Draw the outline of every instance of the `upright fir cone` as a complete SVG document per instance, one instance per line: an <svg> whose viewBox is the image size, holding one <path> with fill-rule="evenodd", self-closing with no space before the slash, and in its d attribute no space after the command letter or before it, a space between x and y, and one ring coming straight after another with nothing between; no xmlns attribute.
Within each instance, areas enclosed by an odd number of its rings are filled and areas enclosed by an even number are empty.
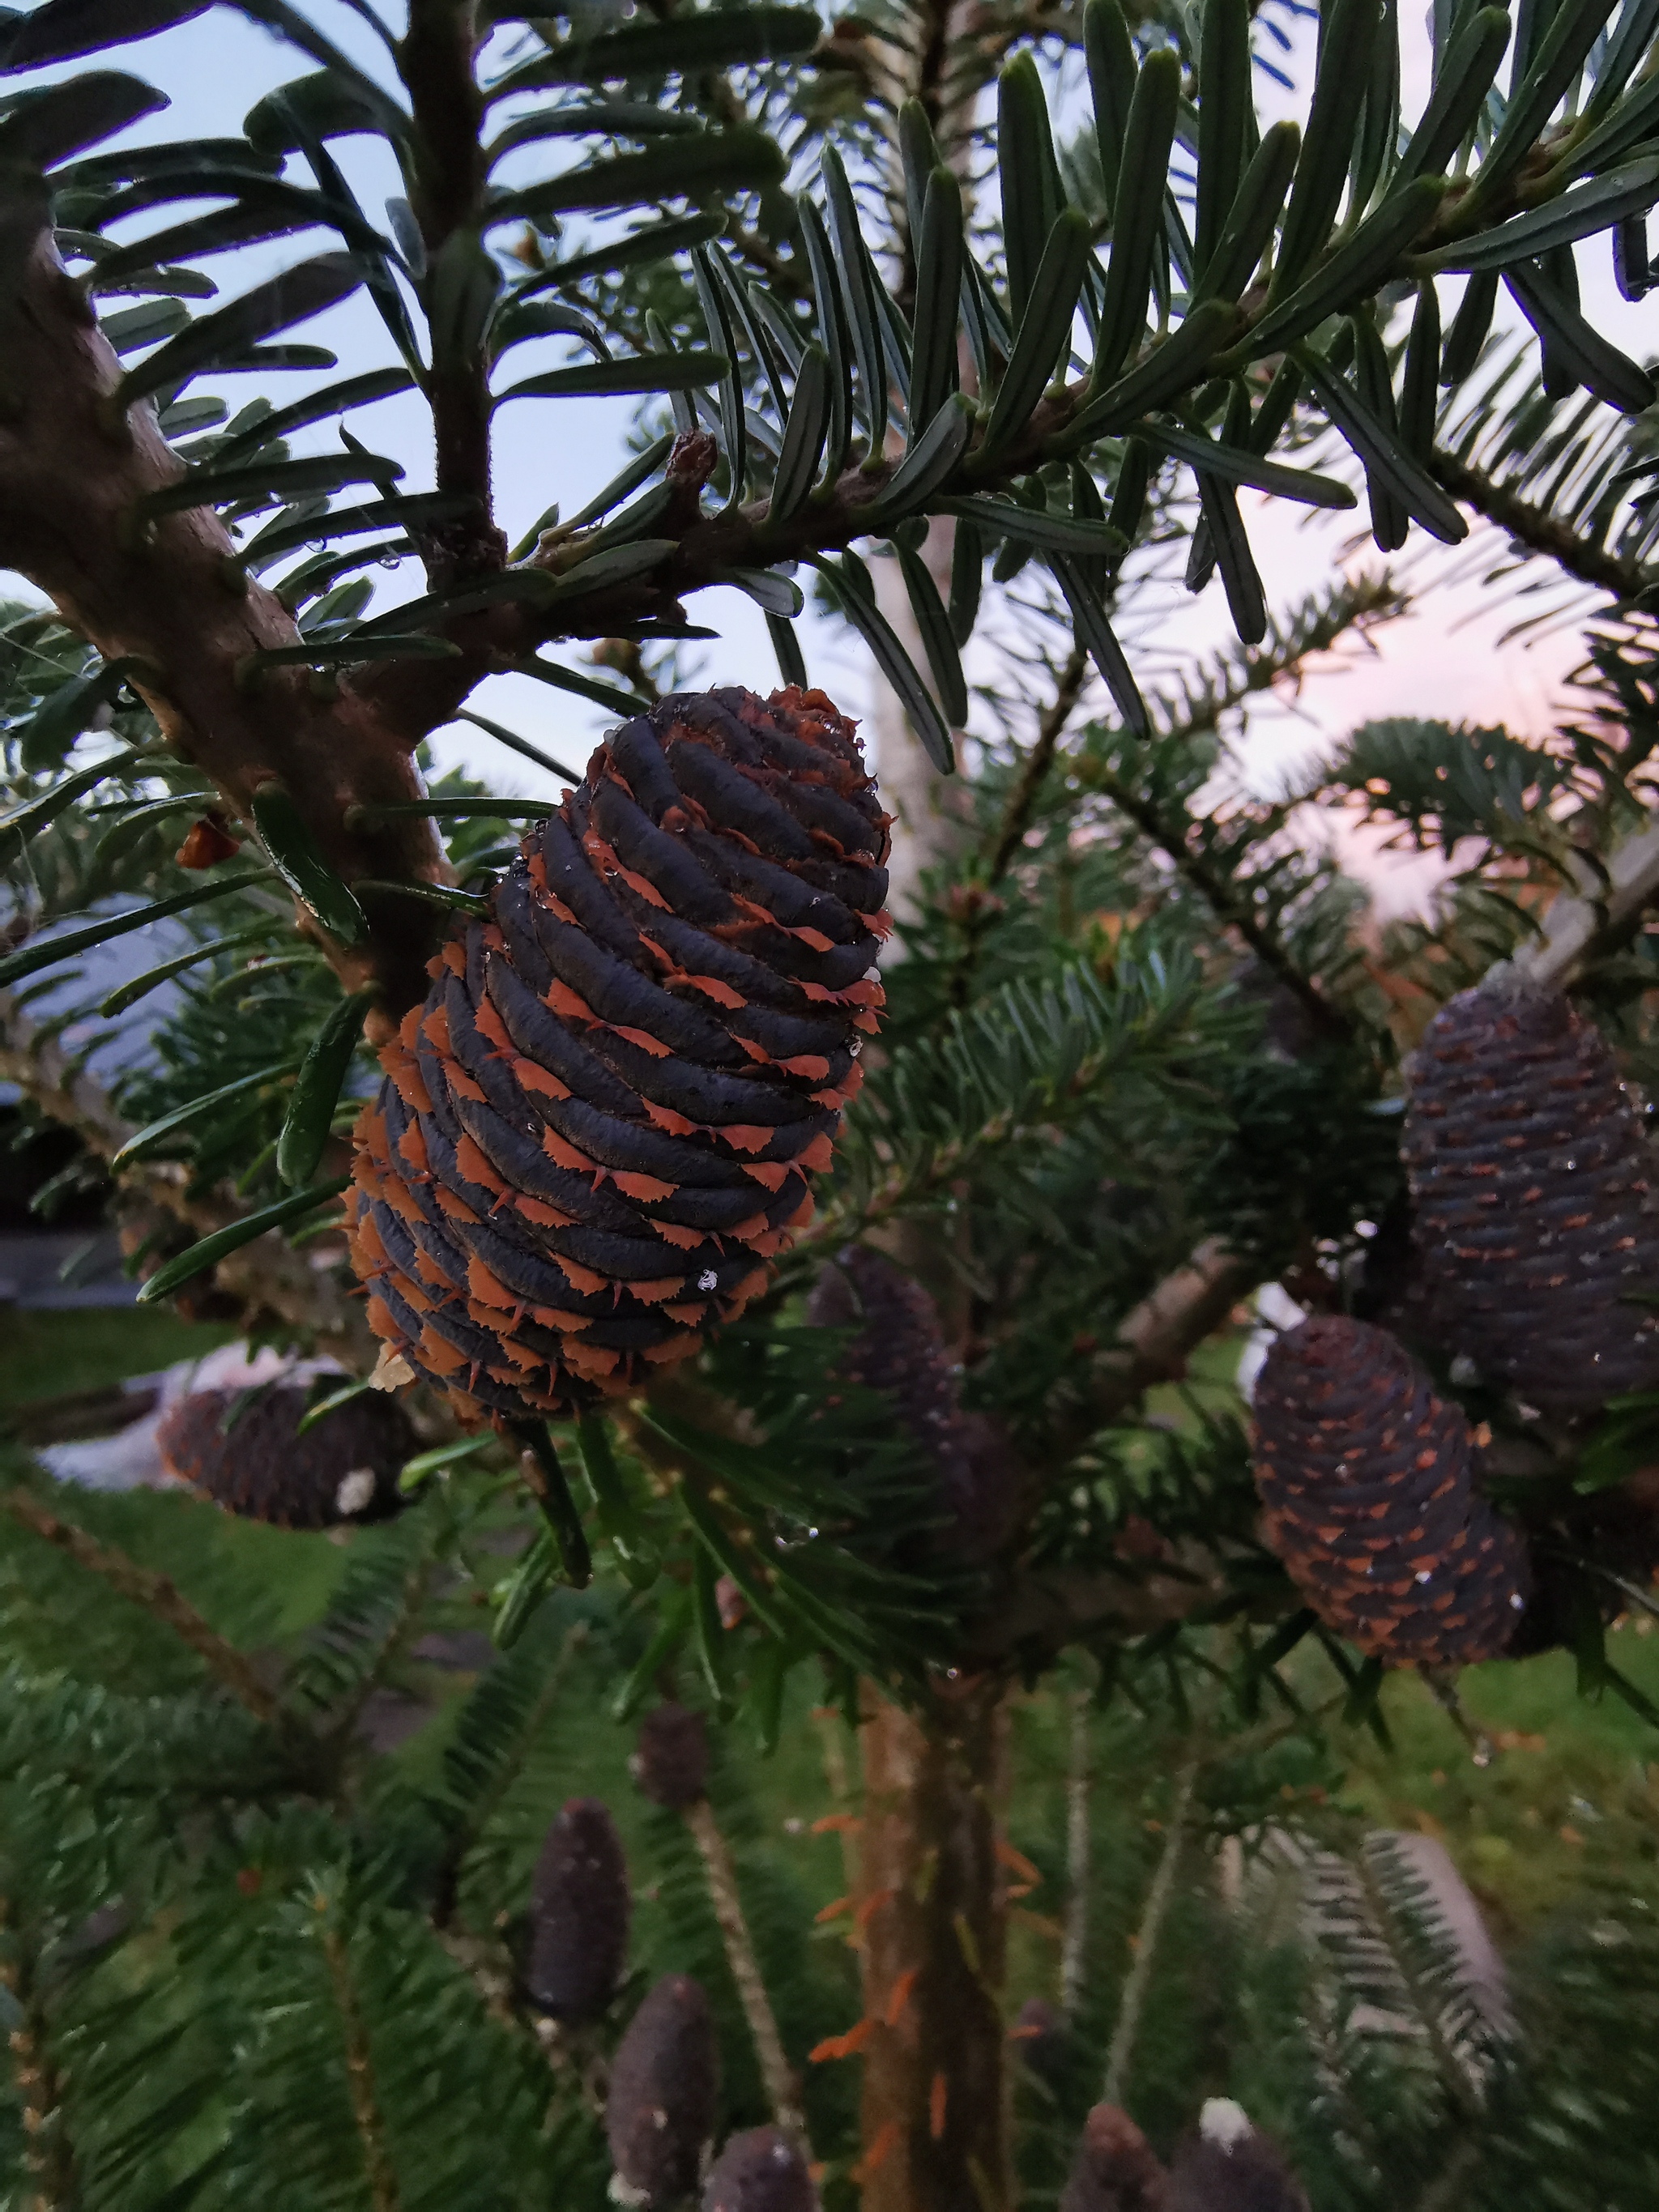
<svg viewBox="0 0 1659 2212"><path fill-rule="evenodd" d="M920 1283L880 1254L861 1246L848 1246L822 1270L807 1304L807 1319L817 1326L857 1330L836 1362L836 1372L846 1382L888 1395L899 1422L938 1471L942 1547L965 1561L988 1559L1007 1538L1019 1506L1020 1482L1006 1440L989 1419L961 1408L958 1375L949 1357L937 1304Z"/></svg>
<svg viewBox="0 0 1659 2212"><path fill-rule="evenodd" d="M718 2052L712 2018L702 1985L686 1976L667 1976L653 1987L629 2026L612 2063L606 2108L606 2131L616 2175L651 2212L677 2204L696 2190L704 2148L713 2134L719 2078Z"/></svg>
<svg viewBox="0 0 1659 2212"><path fill-rule="evenodd" d="M1631 1299L1659 1284L1659 1205L1651 1188L1652 1152L1605 1041L1560 993L1498 975L1451 1000L1434 1017L1412 1062L1404 1150L1415 1207L1415 1231L1435 1304L1486 1378L1507 1384L1539 1408L1568 1415L1599 1405L1610 1396L1659 1386L1659 1310Z"/></svg>
<svg viewBox="0 0 1659 2212"><path fill-rule="evenodd" d="M1473 1488L1471 1437L1462 1412L1437 1398L1426 1374L1386 1331L1340 1316L1316 1316L1280 1337L1269 1352L1256 1384L1255 1472L1267 1541L1320 1619L1366 1652L1395 1664L1459 1665L1499 1656L1511 1641L1531 1588L1526 1555L1519 1534Z"/></svg>
<svg viewBox="0 0 1659 2212"><path fill-rule="evenodd" d="M289 1529L312 1530L386 1519L402 1509L398 1473L416 1448L416 1435L401 1407L380 1394L366 1394L336 1409L301 1436L298 1426L307 1408L310 1393L301 1384L279 1384L244 1393L222 1389L192 1393L176 1401L158 1425L157 1444L164 1469L234 1514Z"/></svg>
<svg viewBox="0 0 1659 2212"><path fill-rule="evenodd" d="M532 1893L530 1932L523 1972L525 1986L535 2003L554 2019L575 2026L601 2016L616 1992L626 1954L631 1899L622 1846L608 1809L596 1799L568 1801L549 1829L535 1871Z"/></svg>
<svg viewBox="0 0 1659 2212"><path fill-rule="evenodd" d="M1059 2212L1169 2212L1169 2177L1139 2128L1117 2106L1103 2103L1090 2110L1067 2183L1060 2200Z"/></svg>
<svg viewBox="0 0 1659 2212"><path fill-rule="evenodd" d="M651 1710L642 1719L629 1767L641 1792L653 1802L672 1810L684 1810L706 1796L709 1760L706 1727L702 1716L670 1700Z"/></svg>
<svg viewBox="0 0 1659 2212"><path fill-rule="evenodd" d="M1211 2099L1203 2106L1198 2132L1178 2147L1170 2171L1170 2212L1310 2212L1306 2195L1278 2148L1255 2129L1241 2106L1231 2100Z"/></svg>
<svg viewBox="0 0 1659 2212"><path fill-rule="evenodd" d="M608 735L556 814L532 830L490 904L433 963L434 988L381 1055L387 1079L357 1126L350 1243L374 1330L418 1372L445 1389L460 1417L567 1414L643 1386L653 1365L682 1358L764 1286L768 1261L810 1217L809 1173L828 1165L842 1110L862 1078L856 1058L883 1001L874 963L885 922L887 828L850 724L820 692L788 688L765 702L741 689L675 696Z"/></svg>
<svg viewBox="0 0 1659 2212"><path fill-rule="evenodd" d="M818 2212L819 2200L799 2145L778 2127L768 2125L739 2134L729 2139L710 2172L702 2200L702 2212Z"/></svg>

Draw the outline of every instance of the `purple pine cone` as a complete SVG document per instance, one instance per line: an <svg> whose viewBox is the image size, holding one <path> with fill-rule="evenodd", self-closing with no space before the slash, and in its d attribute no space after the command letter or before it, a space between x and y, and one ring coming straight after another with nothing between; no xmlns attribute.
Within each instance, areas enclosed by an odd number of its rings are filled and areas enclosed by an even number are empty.
<svg viewBox="0 0 1659 2212"><path fill-rule="evenodd" d="M1089 2112L1070 2175L1060 2201L1060 2212L1170 2212L1169 2178L1139 2129L1119 2106L1100 2103Z"/></svg>
<svg viewBox="0 0 1659 2212"><path fill-rule="evenodd" d="M642 1720L630 1766L640 1789L651 1801L669 1809L682 1810L702 1799L707 1792L708 1755L705 1723L702 1715L670 1701L653 1709Z"/></svg>
<svg viewBox="0 0 1659 2212"><path fill-rule="evenodd" d="M698 1983L685 1976L669 1976L659 1981L647 1996L623 2038L611 2068L605 2129L616 2173L653 2211L676 2204L696 2187L702 2152L713 2132L720 2075L715 2033L705 1993Z"/></svg>
<svg viewBox="0 0 1659 2212"><path fill-rule="evenodd" d="M768 2126L750 2130L730 2138L709 2175L702 2201L702 2212L818 2212L819 2201L800 2148L778 2127Z"/></svg>
<svg viewBox="0 0 1659 2212"><path fill-rule="evenodd" d="M939 1310L926 1289L884 1255L862 1247L848 1246L823 1269L808 1301L807 1317L815 1326L859 1330L837 1361L836 1372L846 1382L888 1395L902 1425L938 1470L939 1499L950 1526L940 1533L941 1547L966 1562L983 1562L1006 1542L1019 1510L1021 1482L1011 1452L996 1423L961 1407L959 1376L947 1353Z"/></svg>
<svg viewBox="0 0 1659 2212"><path fill-rule="evenodd" d="M1605 1041L1559 992L1492 979L1450 1000L1431 1021L1410 1065L1411 1094L1403 1141L1425 1276L1458 1350L1469 1353L1486 1379L1507 1385L1539 1408L1570 1415L1659 1383L1659 1311L1635 1298L1659 1281L1659 1200L1652 1188L1653 1152Z"/></svg>
<svg viewBox="0 0 1659 2212"><path fill-rule="evenodd" d="M524 1974L525 1984L535 2002L555 2019L574 2024L592 2021L604 2013L615 1992L626 1955L630 1907L626 1868L619 1839L607 1808L594 1799L568 1801L549 1829L537 1866L532 1887L530 1940Z"/></svg>

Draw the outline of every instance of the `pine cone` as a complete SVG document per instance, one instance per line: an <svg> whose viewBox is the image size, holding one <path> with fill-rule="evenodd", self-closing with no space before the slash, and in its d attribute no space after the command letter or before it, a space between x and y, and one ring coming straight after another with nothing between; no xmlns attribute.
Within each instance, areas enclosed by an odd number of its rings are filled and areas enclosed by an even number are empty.
<svg viewBox="0 0 1659 2212"><path fill-rule="evenodd" d="M1458 1665L1498 1656L1510 1644L1531 1586L1521 1537L1473 1489L1471 1437L1462 1411L1437 1399L1427 1376L1386 1331L1340 1316L1316 1316L1280 1337L1269 1352L1256 1385L1255 1474L1264 1507L1264 1535L1321 1620L1368 1653L1400 1664Z"/></svg>
<svg viewBox="0 0 1659 2212"><path fill-rule="evenodd" d="M670 1701L653 1709L642 1719L630 1767L638 1786L649 1800L669 1809L683 1810L706 1796L709 1757L703 1716Z"/></svg>
<svg viewBox="0 0 1659 2212"><path fill-rule="evenodd" d="M1425 1268L1460 1350L1468 1352L1487 1380L1505 1383L1539 1408L1568 1414L1659 1383L1659 1310L1628 1301L1659 1284L1659 1204L1650 1189L1652 1152L1604 1041L1559 992L1491 978L1440 1009L1410 1065L1411 1091L1404 1144Z"/></svg>
<svg viewBox="0 0 1659 2212"><path fill-rule="evenodd" d="M350 1239L373 1328L419 1373L445 1389L460 1416L566 1415L641 1385L655 1364L682 1358L764 1286L766 1265L809 1217L808 1172L827 1166L842 1109L862 1078L855 1060L883 1000L872 968L884 919L886 827L850 725L822 694L789 688L766 703L739 690L676 696L606 737L580 786L528 835L490 909L442 948L430 993L380 1056L388 1079L358 1123Z"/></svg>
<svg viewBox="0 0 1659 2212"><path fill-rule="evenodd" d="M1165 2212L1169 2203L1167 2175L1139 2127L1119 2107L1102 2103L1090 2110L1068 2180L1060 2200L1059 2212Z"/></svg>
<svg viewBox="0 0 1659 2212"><path fill-rule="evenodd" d="M530 1936L524 1982L534 2002L556 2020L579 2024L597 2019L609 2005L620 1978L627 1948L630 1899L622 1845L605 1804L591 1798L568 1801L548 1830L532 1883Z"/></svg>
<svg viewBox="0 0 1659 2212"><path fill-rule="evenodd" d="M1178 2147L1170 2171L1170 2212L1308 2212L1308 2197L1278 2148L1252 2125L1243 2110L1231 2100L1212 2099L1204 2105L1198 2132Z"/></svg>
<svg viewBox="0 0 1659 2212"><path fill-rule="evenodd" d="M243 1392L222 1389L192 1393L177 1401L158 1425L157 1443L165 1470L234 1514L289 1529L317 1529L383 1520L397 1514L404 1502L398 1485L398 1470L416 1448L416 1437L402 1408L381 1393L366 1394L329 1413L302 1436L296 1433L309 1400L306 1387L278 1384Z"/></svg>
<svg viewBox="0 0 1659 2212"><path fill-rule="evenodd" d="M703 2193L702 2212L818 2212L818 2197L799 2147L779 2128L768 2126L738 2134L728 2141L710 2173Z"/></svg>
<svg viewBox="0 0 1659 2212"><path fill-rule="evenodd" d="M941 1548L969 1563L987 1560L1006 1541L1019 1509L1021 1485L1009 1446L994 1422L961 1408L959 1375L950 1359L936 1304L920 1283L877 1251L849 1245L822 1270L807 1303L807 1320L817 1326L858 1331L836 1360L836 1374L848 1383L888 1395L899 1422L938 1470Z"/></svg>
<svg viewBox="0 0 1659 2212"><path fill-rule="evenodd" d="M696 2185L702 2151L714 2129L719 2069L714 2030L705 1993L699 1984L687 1977L668 1976L655 1984L629 2026L611 2063L605 2128L616 2173L649 2208L670 2207L691 2194Z"/></svg>

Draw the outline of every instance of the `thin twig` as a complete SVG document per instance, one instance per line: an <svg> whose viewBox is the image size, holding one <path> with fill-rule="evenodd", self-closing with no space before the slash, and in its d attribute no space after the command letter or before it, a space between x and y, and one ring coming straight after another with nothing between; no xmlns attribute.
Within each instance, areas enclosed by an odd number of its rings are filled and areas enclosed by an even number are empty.
<svg viewBox="0 0 1659 2212"><path fill-rule="evenodd" d="M386 2146L384 2122L376 2100L368 2039L349 1965L345 1942L335 1929L325 1929L321 1941L343 2033L349 2094L374 2212L400 2212L395 2173Z"/></svg>
<svg viewBox="0 0 1659 2212"><path fill-rule="evenodd" d="M805 2145L807 2141L799 2082L788 2063L750 1935L730 1854L709 1802L705 1797L685 1809L684 1819L704 1863L712 1903L731 1971L756 2049L767 2097L778 2125Z"/></svg>
<svg viewBox="0 0 1659 2212"><path fill-rule="evenodd" d="M1091 765L1091 781L1167 857L1177 872L1197 891L1223 925L1232 929L1266 968L1292 993L1326 1036L1345 1039L1351 1035L1351 1023L1293 960L1274 930L1262 922L1249 896L1188 842L1190 817L1169 814L1101 762Z"/></svg>
<svg viewBox="0 0 1659 2212"><path fill-rule="evenodd" d="M80 2199L73 2150L65 2130L63 2095L64 2077L52 2056L49 2027L40 1997L36 1956L16 1929L13 1955L0 1964L0 1985L15 1999L17 2018L8 2037L25 2142L23 2162L34 2187L28 2212L73 2212ZM9 1902L0 1898L0 1928L10 1920Z"/></svg>
<svg viewBox="0 0 1659 2212"><path fill-rule="evenodd" d="M247 1658L214 1631L185 1601L168 1577L141 1565L51 1513L23 1489L12 1489L0 1504L21 1526L61 1550L122 1595L146 1608L199 1656L214 1676L260 1722L273 1725L281 1715L278 1699L261 1680Z"/></svg>
<svg viewBox="0 0 1659 2212"><path fill-rule="evenodd" d="M996 908L986 896L1005 878L1030 824L1043 783L1052 766L1060 737L1083 690L1089 665L1085 650L1074 645L1058 678L1054 695L1039 719L1036 735L1019 776L1010 793L987 864L987 875L977 902L970 908L963 927L963 944L949 980L948 996L952 1006L965 1006L985 931Z"/></svg>
<svg viewBox="0 0 1659 2212"><path fill-rule="evenodd" d="M1172 1895L1186 1838L1186 1820L1202 1760L1201 1753L1194 1751L1180 1769L1165 1841L1148 1895L1137 1936L1134 1958L1122 1989L1117 2019L1109 2048L1102 2096L1107 2104L1121 2104L1159 1940Z"/></svg>
<svg viewBox="0 0 1659 2212"><path fill-rule="evenodd" d="M1088 656L1083 647L1074 645L1058 678L1054 696L1041 717L1036 738L1018 781L1010 793L988 866L988 883L994 885L1004 878L1029 825L1043 782L1054 761L1059 741L1081 695L1087 675Z"/></svg>
<svg viewBox="0 0 1659 2212"><path fill-rule="evenodd" d="M1060 2007L1067 2020L1076 2019L1083 1998L1088 1919L1088 1888L1091 1850L1091 1715L1094 1697L1088 1690L1074 1692L1071 1701L1066 1793L1066 1887L1060 1963Z"/></svg>
<svg viewBox="0 0 1659 2212"><path fill-rule="evenodd" d="M1452 496L1473 507L1516 543L1552 561L1565 573L1625 602L1634 599L1654 581L1654 570L1589 542L1566 524L1443 448L1436 447L1430 458L1431 473Z"/></svg>

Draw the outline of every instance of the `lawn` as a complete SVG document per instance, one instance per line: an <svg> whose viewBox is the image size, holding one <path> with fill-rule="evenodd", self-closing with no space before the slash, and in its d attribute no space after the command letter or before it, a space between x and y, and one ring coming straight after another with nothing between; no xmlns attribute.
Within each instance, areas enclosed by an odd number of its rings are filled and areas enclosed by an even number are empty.
<svg viewBox="0 0 1659 2212"><path fill-rule="evenodd" d="M0 1414L40 1400L94 1389L210 1352L236 1334L228 1325L186 1323L169 1311L118 1307L37 1310L14 1309L0 1314Z"/></svg>

